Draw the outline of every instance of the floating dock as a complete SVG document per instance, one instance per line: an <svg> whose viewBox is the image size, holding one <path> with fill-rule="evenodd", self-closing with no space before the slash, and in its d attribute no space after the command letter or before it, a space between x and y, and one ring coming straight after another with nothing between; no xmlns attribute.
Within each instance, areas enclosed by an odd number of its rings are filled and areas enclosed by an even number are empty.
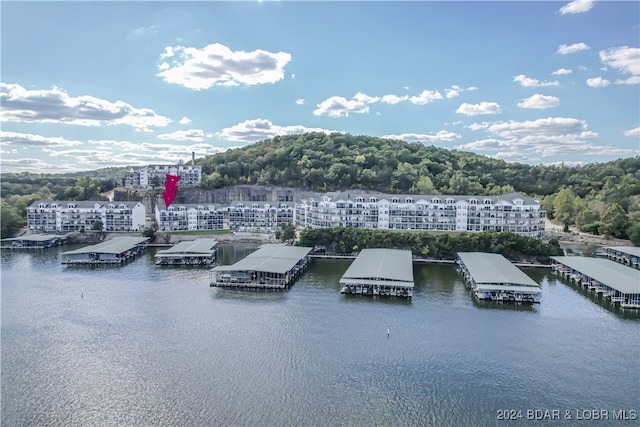
<svg viewBox="0 0 640 427"><path fill-rule="evenodd" d="M65 243L66 236L47 234L33 234L12 238L2 239L2 249L43 249L61 245Z"/></svg>
<svg viewBox="0 0 640 427"><path fill-rule="evenodd" d="M342 286L341 293L350 294L382 296L397 296L412 298L414 286L412 257L411 251L392 249L363 249L341 278L340 282Z"/></svg>
<svg viewBox="0 0 640 427"><path fill-rule="evenodd" d="M540 303L542 290L536 282L500 254L473 252L459 252L457 258L465 283L478 299L485 300L525 303Z"/></svg>
<svg viewBox="0 0 640 427"><path fill-rule="evenodd" d="M640 269L640 247L626 246L606 246L604 248L606 252L606 256L610 259L619 263L638 269Z"/></svg>
<svg viewBox="0 0 640 427"><path fill-rule="evenodd" d="M219 287L248 288L259 289L285 289L294 283L307 267L310 260L309 254L313 248L285 245L287 244L262 244L259 249L233 265L213 267L210 274L210 287Z"/></svg>
<svg viewBox="0 0 640 427"><path fill-rule="evenodd" d="M558 256L553 258L552 271L564 276L571 281L615 303L619 303L620 307L636 309L640 309L640 271L633 268L608 259L573 256Z"/></svg>
<svg viewBox="0 0 640 427"><path fill-rule="evenodd" d="M218 250L217 245L218 242L214 239L208 238L204 238L180 242L168 249L158 251L155 256L155 264L160 265L209 265L214 261Z"/></svg>
<svg viewBox="0 0 640 427"><path fill-rule="evenodd" d="M107 241L75 250L64 252L62 253L63 259L62 264L92 264L96 265L107 264L122 264L134 258L146 249L149 238L141 237L122 236L120 237L115 237Z"/></svg>

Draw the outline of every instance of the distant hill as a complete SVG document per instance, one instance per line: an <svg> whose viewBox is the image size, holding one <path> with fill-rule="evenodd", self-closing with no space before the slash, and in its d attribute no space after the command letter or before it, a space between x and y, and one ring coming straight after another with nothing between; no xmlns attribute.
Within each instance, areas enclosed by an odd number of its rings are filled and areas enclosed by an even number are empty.
<svg viewBox="0 0 640 427"><path fill-rule="evenodd" d="M634 176L640 169L640 158L636 157L578 167L552 166L534 166L507 162L472 153L445 149L421 144L373 137L338 134L308 133L301 135L283 136L255 143L246 147L231 150L199 159L196 164L201 164L206 175L203 186L211 188L240 184L282 185L299 187L315 191L327 191L355 188L371 189L394 193L499 194L513 190L530 195L544 196L556 193L564 186L575 186L576 194L583 197L593 190L600 191L611 178L618 180L629 173L637 178L628 190L640 194L640 176Z"/></svg>

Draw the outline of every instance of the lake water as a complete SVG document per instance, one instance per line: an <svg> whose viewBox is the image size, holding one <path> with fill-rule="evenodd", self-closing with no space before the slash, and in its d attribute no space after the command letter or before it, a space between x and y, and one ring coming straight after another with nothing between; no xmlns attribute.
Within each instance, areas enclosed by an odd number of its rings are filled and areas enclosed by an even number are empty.
<svg viewBox="0 0 640 427"><path fill-rule="evenodd" d="M315 260L300 280L288 291L241 291L209 288L207 268L172 268L153 265L154 248L123 267L84 267L60 265L60 253L76 245L42 251L1 253L1 426L375 426L608 425L637 425L640 402L640 316L610 308L556 277L548 269L524 270L543 288L543 303L531 307L475 303L452 265L415 265L416 286L413 301L340 295L339 280L351 261ZM229 265L256 248L252 245L221 245L222 262ZM500 420L503 411L512 411L515 421ZM535 422L535 417L561 418ZM617 417L637 418L620 422Z"/></svg>

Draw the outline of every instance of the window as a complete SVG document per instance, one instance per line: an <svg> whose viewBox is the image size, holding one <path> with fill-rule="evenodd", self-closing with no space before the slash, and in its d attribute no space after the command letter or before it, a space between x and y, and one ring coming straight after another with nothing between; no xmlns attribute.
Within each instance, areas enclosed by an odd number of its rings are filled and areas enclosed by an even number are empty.
<svg viewBox="0 0 640 427"><path fill-rule="evenodd" d="M399 199L395 197L391 199L391 202L394 203L398 203L399 201Z"/></svg>
<svg viewBox="0 0 640 427"><path fill-rule="evenodd" d="M406 199L405 197L405 203L413 203L414 201L411 197L407 197Z"/></svg>

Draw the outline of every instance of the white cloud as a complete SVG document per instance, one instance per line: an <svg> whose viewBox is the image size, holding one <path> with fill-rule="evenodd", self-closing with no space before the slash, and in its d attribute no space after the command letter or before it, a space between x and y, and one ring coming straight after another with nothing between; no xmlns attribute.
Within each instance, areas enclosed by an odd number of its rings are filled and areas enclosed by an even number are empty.
<svg viewBox="0 0 640 427"><path fill-rule="evenodd" d="M162 77L165 82L177 84L190 89L199 90L219 86L255 85L278 82L284 78L284 68L291 59L291 54L284 52L275 53L262 50L256 50L251 52L241 51L233 51L229 48L218 43L208 45L201 49L180 46L166 47L160 59L170 59L171 62L165 61L158 66L159 72L157 76Z"/></svg>
<svg viewBox="0 0 640 427"><path fill-rule="evenodd" d="M617 84L626 84L633 85L640 84L640 76L632 76L624 80L619 79L614 82Z"/></svg>
<svg viewBox="0 0 640 427"><path fill-rule="evenodd" d="M112 102L90 96L71 97L64 91L56 87L49 90L28 90L17 84L10 84L0 83L0 99L2 103L2 109L0 113L0 121L39 123L62 123L86 126L98 126L103 124L114 125L125 124L141 130L151 127L165 127L171 120L157 114L152 109L136 108L122 101Z"/></svg>
<svg viewBox="0 0 640 427"><path fill-rule="evenodd" d="M517 104L519 108L534 109L544 109L556 107L559 105L559 98L553 96L549 96L540 94L536 94L532 96L523 100Z"/></svg>
<svg viewBox="0 0 640 427"><path fill-rule="evenodd" d="M38 147L67 147L81 145L84 143L74 140L68 140L62 137L47 137L39 135L2 131L4 132L0 132L0 144L4 146Z"/></svg>
<svg viewBox="0 0 640 427"><path fill-rule="evenodd" d="M501 113L501 108L499 104L494 102L482 102L479 104L474 104L462 103L455 113L471 116L480 115L497 114Z"/></svg>
<svg viewBox="0 0 640 427"><path fill-rule="evenodd" d="M203 142L204 138L214 136L211 134L204 134L203 130L199 129L191 129L189 130L180 130L165 134L161 134L157 136L160 139L167 140L182 141Z"/></svg>
<svg viewBox="0 0 640 427"><path fill-rule="evenodd" d="M391 94L387 94L389 95L384 95L382 98L382 102L387 104L394 105L402 101L406 101L409 97L405 95L406 96L399 96Z"/></svg>
<svg viewBox="0 0 640 427"><path fill-rule="evenodd" d="M185 116L178 122L181 124L186 125L192 122L192 120Z"/></svg>
<svg viewBox="0 0 640 427"><path fill-rule="evenodd" d="M381 98L379 97L372 97L364 93L360 92L359 92L354 95L353 99L359 102L362 102L368 104L375 103L381 100Z"/></svg>
<svg viewBox="0 0 640 427"><path fill-rule="evenodd" d="M434 134L424 134L408 133L396 135L385 135L380 138L382 138L406 141L407 142L432 143L437 142L449 142L462 137L458 134L442 130Z"/></svg>
<svg viewBox="0 0 640 427"><path fill-rule="evenodd" d="M369 112L369 108L364 101L348 100L346 98L338 96L333 96L317 104L317 110L314 110L313 114L318 116L341 117L348 117L350 113L362 114Z"/></svg>
<svg viewBox="0 0 640 427"><path fill-rule="evenodd" d="M298 105L303 105L305 101L303 98L299 98L294 102Z"/></svg>
<svg viewBox="0 0 640 427"><path fill-rule="evenodd" d="M563 68L556 70L550 74L554 75L567 75L572 73L572 70Z"/></svg>
<svg viewBox="0 0 640 427"><path fill-rule="evenodd" d="M512 121L494 123L486 127L486 132L490 134L489 138L475 141L457 146L458 149L493 152L492 156L511 161L525 161L530 163L540 158L556 156L568 156L578 154L600 156L604 155L611 156L633 154L634 150L623 149L610 146L599 145L586 140L599 137L597 133L589 130L585 121L572 118L556 117L548 117L548 118L522 122Z"/></svg>
<svg viewBox="0 0 640 427"><path fill-rule="evenodd" d="M570 44L572 45L562 44L557 48L557 53L561 55L566 55L590 49L590 47L584 43L580 42L581 43Z"/></svg>
<svg viewBox="0 0 640 427"><path fill-rule="evenodd" d="M608 86L611 82L601 77L594 77L596 78L591 78L587 79L586 84L591 87L596 88L600 88Z"/></svg>
<svg viewBox="0 0 640 427"><path fill-rule="evenodd" d="M403 86L403 89L408 90L411 88L408 86Z"/></svg>
<svg viewBox="0 0 640 427"><path fill-rule="evenodd" d="M632 76L624 80L617 80L616 84L640 84L640 48L633 48L626 46L613 48L600 51L599 56L605 66L616 69L623 74L629 74Z"/></svg>
<svg viewBox="0 0 640 427"><path fill-rule="evenodd" d="M281 126L275 125L270 121L266 119L256 119L245 121L224 129L220 132L216 134L220 139L237 142L250 143L272 138L281 135L295 135L310 132L333 133L338 133L337 131L318 128L309 128L301 125L287 126Z"/></svg>
<svg viewBox="0 0 640 427"><path fill-rule="evenodd" d="M625 131L624 135L630 137L640 137L640 127L635 127L637 128L630 129L626 131Z"/></svg>
<svg viewBox="0 0 640 427"><path fill-rule="evenodd" d="M88 170L91 168L88 167L80 169L78 168L70 167L66 164L48 163L41 159L35 158L18 158L20 159L2 158L2 168L3 172L11 172L15 173L24 172L60 173L69 172L73 172L81 170Z"/></svg>
<svg viewBox="0 0 640 427"><path fill-rule="evenodd" d="M466 127L469 129L473 131L482 130L480 129L485 129L491 124L488 122L475 122Z"/></svg>
<svg viewBox="0 0 640 427"><path fill-rule="evenodd" d="M291 79L295 79L296 75L297 74L291 74Z"/></svg>
<svg viewBox="0 0 640 427"><path fill-rule="evenodd" d="M563 15L567 14L571 14L584 13L589 11L592 9L596 2L595 0L574 0L560 8L559 13Z"/></svg>
<svg viewBox="0 0 640 427"><path fill-rule="evenodd" d="M420 105L424 105L434 100L439 100L443 99L442 95L437 91L423 90L419 95L410 97L410 102L414 104Z"/></svg>
<svg viewBox="0 0 640 427"><path fill-rule="evenodd" d="M550 81L541 82L536 79L530 78L524 75L519 75L514 78L514 82L518 82L521 86L526 87L538 87L555 86L559 86L559 82L555 81L549 82Z"/></svg>

